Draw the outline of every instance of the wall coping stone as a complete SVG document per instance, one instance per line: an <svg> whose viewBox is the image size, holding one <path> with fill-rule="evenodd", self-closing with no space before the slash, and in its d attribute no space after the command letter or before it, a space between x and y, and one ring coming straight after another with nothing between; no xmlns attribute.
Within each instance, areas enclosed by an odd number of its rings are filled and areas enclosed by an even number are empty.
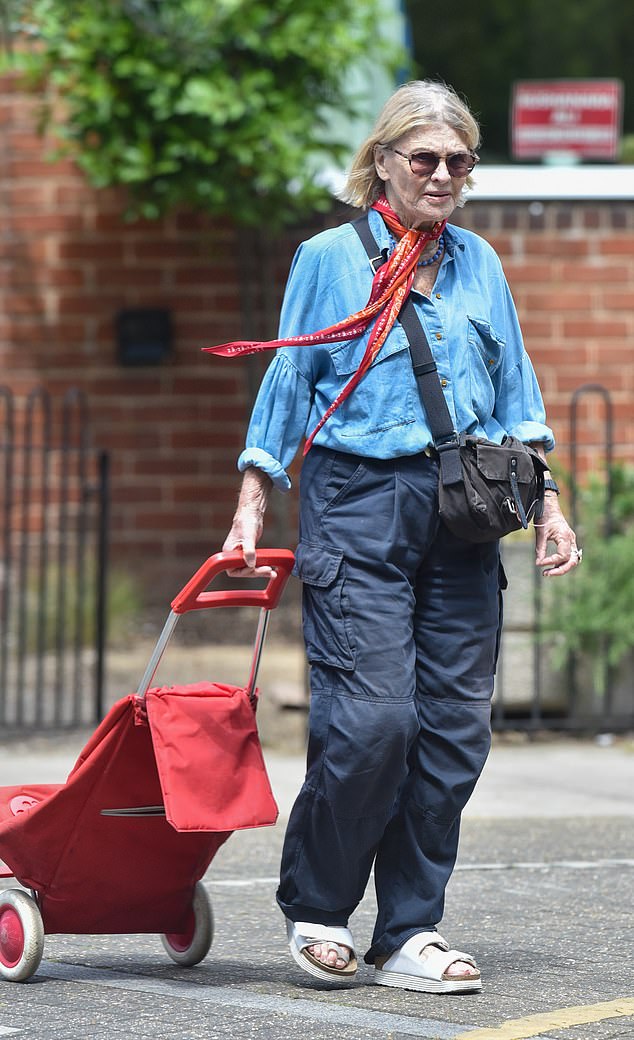
<svg viewBox="0 0 634 1040"><path fill-rule="evenodd" d="M491 165L481 164L474 173L475 186L468 194L469 199L475 201L491 201L520 200L539 201L555 199L598 201L605 200L634 200L634 166L601 164L585 165Z"/></svg>

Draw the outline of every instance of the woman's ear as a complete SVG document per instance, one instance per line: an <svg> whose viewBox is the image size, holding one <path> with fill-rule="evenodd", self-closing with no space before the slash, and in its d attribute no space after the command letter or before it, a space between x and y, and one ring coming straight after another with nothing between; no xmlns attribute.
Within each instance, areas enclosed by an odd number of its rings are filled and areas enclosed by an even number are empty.
<svg viewBox="0 0 634 1040"><path fill-rule="evenodd" d="M374 161L377 174L381 180L385 181L389 180L389 175L385 166L384 155L384 150L379 143L374 145Z"/></svg>

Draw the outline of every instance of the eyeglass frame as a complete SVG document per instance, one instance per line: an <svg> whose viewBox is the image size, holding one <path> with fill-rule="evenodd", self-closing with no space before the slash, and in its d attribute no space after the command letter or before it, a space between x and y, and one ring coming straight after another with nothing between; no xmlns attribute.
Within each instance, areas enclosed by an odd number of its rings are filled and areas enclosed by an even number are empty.
<svg viewBox="0 0 634 1040"><path fill-rule="evenodd" d="M445 162L449 175L453 178L466 177L470 175L480 159L479 155L471 150L467 150L464 152L457 152L440 155L432 151L421 149L410 154L404 153L392 146L380 144L379 147L389 150L407 160L411 171L414 176L422 177L434 175L441 161ZM450 160L455 156L463 154L468 155L473 160L473 164L469 170L463 174L452 174L447 161ZM411 167L412 159L421 154L433 155L436 160L436 164L433 169L425 173L415 173Z"/></svg>

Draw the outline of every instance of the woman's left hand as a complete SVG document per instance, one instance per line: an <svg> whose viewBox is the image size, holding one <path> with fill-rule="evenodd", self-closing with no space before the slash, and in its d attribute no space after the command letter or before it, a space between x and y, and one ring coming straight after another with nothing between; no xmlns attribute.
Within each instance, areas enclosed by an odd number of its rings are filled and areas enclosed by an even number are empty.
<svg viewBox="0 0 634 1040"><path fill-rule="evenodd" d="M544 508L542 518L535 524L536 538L536 565L544 568L544 577L561 576L579 565L581 561L581 552L576 545L576 535L567 522L561 510L556 494L546 492L544 499ZM555 543L556 551L547 555L548 541Z"/></svg>

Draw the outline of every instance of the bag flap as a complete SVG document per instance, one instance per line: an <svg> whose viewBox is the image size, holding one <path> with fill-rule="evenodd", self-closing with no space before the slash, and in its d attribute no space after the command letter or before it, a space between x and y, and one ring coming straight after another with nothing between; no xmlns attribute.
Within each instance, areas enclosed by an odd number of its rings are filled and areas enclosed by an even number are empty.
<svg viewBox="0 0 634 1040"><path fill-rule="evenodd" d="M223 684L199 683L189 685L150 689L146 696L147 712L167 818L176 831L227 831L275 824L278 813L268 778L257 731L254 712L244 689Z"/></svg>
<svg viewBox="0 0 634 1040"><path fill-rule="evenodd" d="M490 480L496 481L509 479L512 460L516 460L516 466L517 478L520 483L529 483L535 478L535 470L532 455L526 447L519 442L512 446L494 444L484 441L476 444L476 454L477 466L483 476Z"/></svg>

